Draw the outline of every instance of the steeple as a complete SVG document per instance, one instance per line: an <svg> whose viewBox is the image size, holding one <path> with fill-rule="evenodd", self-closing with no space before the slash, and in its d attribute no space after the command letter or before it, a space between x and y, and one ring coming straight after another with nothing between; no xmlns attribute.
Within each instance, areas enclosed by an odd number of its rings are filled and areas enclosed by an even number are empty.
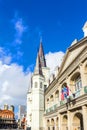
<svg viewBox="0 0 87 130"><path fill-rule="evenodd" d="M38 74L42 75L42 67L46 67L46 63L43 49L42 42L42 38L40 41L40 45L39 50L37 54L36 65L34 72L34 74Z"/></svg>
<svg viewBox="0 0 87 130"><path fill-rule="evenodd" d="M46 67L46 63L45 59L44 52L42 44L42 38L40 41L39 54L40 59L41 67Z"/></svg>
<svg viewBox="0 0 87 130"><path fill-rule="evenodd" d="M42 75L42 71L40 61L39 54L37 54L36 64L34 72L35 75L38 74Z"/></svg>

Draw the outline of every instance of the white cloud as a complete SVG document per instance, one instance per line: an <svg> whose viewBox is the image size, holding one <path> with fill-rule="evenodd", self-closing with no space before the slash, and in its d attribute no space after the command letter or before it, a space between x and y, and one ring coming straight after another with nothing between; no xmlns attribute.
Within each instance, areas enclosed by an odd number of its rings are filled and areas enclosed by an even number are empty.
<svg viewBox="0 0 87 130"><path fill-rule="evenodd" d="M15 36L14 43L17 44L21 44L22 42L22 37L24 32L25 32L27 28L28 27L23 24L23 19L21 18L16 18L18 19L14 18L13 22L14 20L13 24L14 22L14 26L16 33L15 31Z"/></svg>
<svg viewBox="0 0 87 130"><path fill-rule="evenodd" d="M60 66L64 55L64 52L60 51L58 52L53 52L55 53L49 52L49 53L45 55L46 59L47 66L51 69L51 73L53 73L55 68L58 66Z"/></svg>
<svg viewBox="0 0 87 130"><path fill-rule="evenodd" d="M11 54L6 52L6 50L4 48L0 47L0 59L2 62L2 63L6 64L10 64L12 59Z"/></svg>
<svg viewBox="0 0 87 130"><path fill-rule="evenodd" d="M3 64L0 60L0 106L3 106L5 104L10 104L8 105L14 104L12 105L26 104L26 96L28 88L30 76L31 76L31 72L29 70L28 73L24 73L23 71L23 67L16 64L13 64L9 65Z"/></svg>

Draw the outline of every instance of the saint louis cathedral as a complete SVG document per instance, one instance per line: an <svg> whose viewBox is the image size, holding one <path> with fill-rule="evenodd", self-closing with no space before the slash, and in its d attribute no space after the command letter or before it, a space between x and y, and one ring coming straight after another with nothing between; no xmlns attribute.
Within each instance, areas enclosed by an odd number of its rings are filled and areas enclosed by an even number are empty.
<svg viewBox="0 0 87 130"><path fill-rule="evenodd" d="M36 61L36 65L34 71L32 75L30 84L29 89L27 95L27 122L26 127L30 129L31 130L87 130L87 22L86 22L82 29L83 29L84 34L83 38L79 40L75 39L67 50L64 57L62 62L60 68L58 67L56 70L56 74L51 76L50 75L50 70L46 65L46 63L42 42L40 42L39 52L38 50Z"/></svg>

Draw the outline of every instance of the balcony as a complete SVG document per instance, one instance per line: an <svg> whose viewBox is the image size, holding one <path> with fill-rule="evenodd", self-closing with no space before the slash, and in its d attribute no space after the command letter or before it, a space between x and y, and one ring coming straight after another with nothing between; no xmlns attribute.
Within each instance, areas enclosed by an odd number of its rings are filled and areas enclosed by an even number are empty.
<svg viewBox="0 0 87 130"><path fill-rule="evenodd" d="M46 110L46 114L50 112L52 112L56 110L58 106L58 104L56 104L51 107L47 109Z"/></svg>
<svg viewBox="0 0 87 130"><path fill-rule="evenodd" d="M81 89L77 91L68 97L68 98L61 101L60 100L60 105L62 105L70 101L72 101L72 100L77 98L84 94L87 94L87 86L86 86Z"/></svg>
<svg viewBox="0 0 87 130"><path fill-rule="evenodd" d="M62 100L58 103L47 109L46 108L46 112L44 113L48 114L47 113L55 111L58 107L59 106L63 105L67 103L68 103L74 99L75 99L81 96L82 95L87 94L87 86L86 86L82 88L71 95L66 99Z"/></svg>

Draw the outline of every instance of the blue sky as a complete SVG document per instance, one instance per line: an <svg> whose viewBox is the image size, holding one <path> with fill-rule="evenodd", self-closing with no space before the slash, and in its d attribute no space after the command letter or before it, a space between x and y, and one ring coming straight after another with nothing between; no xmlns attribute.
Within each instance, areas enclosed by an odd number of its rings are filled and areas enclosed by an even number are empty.
<svg viewBox="0 0 87 130"><path fill-rule="evenodd" d="M6 54L11 55L12 55L12 61L10 62L17 62L18 64L23 65L25 69L29 66L31 66L35 64L35 60L37 51L39 44L40 36L42 36L45 53L48 53L49 51L54 52L62 50L64 53L68 46L69 47L71 43L75 38L79 39L83 37L82 27L85 22L87 19L87 0L66 0L68 1L62 0L12 0L0 0L0 45L5 48ZM22 32L18 32L20 29L19 30L15 29L15 25L18 20L23 28ZM14 41L18 37L19 42Z"/></svg>
<svg viewBox="0 0 87 130"><path fill-rule="evenodd" d="M30 79L31 72L33 71L35 64L37 52L39 45L40 39L42 36L43 45L45 53L47 63L48 67L50 67L52 71L56 66L61 64L62 58L67 48L71 45L72 42L76 37L79 41L79 39L83 38L83 33L82 28L87 19L87 0L0 0L0 88L1 92L0 97L0 107L4 105L6 103L16 105L22 104L26 104L26 97Z"/></svg>

